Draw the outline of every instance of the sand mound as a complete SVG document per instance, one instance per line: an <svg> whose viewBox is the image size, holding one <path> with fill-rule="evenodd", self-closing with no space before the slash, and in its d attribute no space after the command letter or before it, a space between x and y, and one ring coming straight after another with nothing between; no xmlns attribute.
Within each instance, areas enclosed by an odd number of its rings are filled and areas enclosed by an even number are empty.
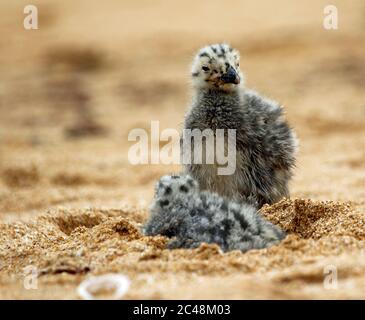
<svg viewBox="0 0 365 320"><path fill-rule="evenodd" d="M363 217L354 211L349 204L326 202L319 202L300 199L296 200L284 200L274 205L264 207L261 212L266 218L278 224L288 232L288 237L279 245L265 250L253 250L245 254L235 250L224 255L216 244L205 244L194 250L181 249L172 251L165 249L167 238L162 237L146 237L140 232L142 217L146 217L147 212L90 209L69 211L62 209L40 217L29 223L0 224L0 255L2 263L0 275L14 275L13 286L17 287L21 281L25 267L31 265L37 268L40 282L44 290L51 290L52 285L66 281L70 286L52 294L59 298L76 297L75 287L86 275L118 272L128 275L133 283L127 298L168 298L174 289L166 283L171 282L171 274L176 277L176 283L183 284L190 279L198 276L204 288L222 282L215 277L235 277L244 274L247 279L245 286L249 286L260 274L261 280L268 279L285 287L297 286L304 281L310 283L323 293L323 271L327 264L335 264L339 268L343 268L340 275L344 278L351 276L359 277L365 268L365 264L360 264L354 269L351 265L349 254L360 253L364 245ZM292 293L278 296L296 297L305 295L290 291ZM233 294L225 297L237 297L239 290ZM27 291L28 296L33 297L34 292ZM222 297L218 291L213 297ZM198 292L189 295L199 297ZM209 293L203 297L212 297Z"/></svg>
<svg viewBox="0 0 365 320"><path fill-rule="evenodd" d="M322 202L318 202L310 200L301 199L297 199L293 201L287 200L283 200L278 203L271 206L265 206L261 209L262 215L274 223L279 225L290 234L295 234L302 238L306 239L310 238L315 239L319 239L326 236L350 236L363 241L365 237L365 218L363 214L354 211L349 203L341 203L330 201Z"/></svg>

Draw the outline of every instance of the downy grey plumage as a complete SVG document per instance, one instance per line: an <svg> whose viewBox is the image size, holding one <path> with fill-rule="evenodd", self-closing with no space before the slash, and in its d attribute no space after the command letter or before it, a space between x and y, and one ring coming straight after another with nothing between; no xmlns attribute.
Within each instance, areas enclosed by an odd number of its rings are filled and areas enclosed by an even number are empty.
<svg viewBox="0 0 365 320"><path fill-rule="evenodd" d="M237 201L244 201L248 198L256 199L259 208L265 203L272 204L284 197L289 197L288 183L291 178L294 165L297 140L294 132L283 117L282 107L276 102L263 97L254 91L246 89L243 85L243 76L239 66L239 53L226 44L218 44L202 48L194 59L192 70L193 97L191 106L185 118L185 129L236 129L236 171L231 175L217 175L217 164L185 164L185 171L198 181L201 189L216 192L221 195Z"/></svg>
<svg viewBox="0 0 365 320"><path fill-rule="evenodd" d="M144 233L151 236L160 234L172 238L168 244L169 249L180 248L196 248L202 243L217 243L223 251L238 250L244 252L248 250L265 248L276 244L285 237L285 233L278 227L265 220L257 213L257 209L250 204L233 202L208 191L201 192L197 182L187 174L179 176L163 176L156 185L154 198L151 208L151 215L144 227Z"/></svg>

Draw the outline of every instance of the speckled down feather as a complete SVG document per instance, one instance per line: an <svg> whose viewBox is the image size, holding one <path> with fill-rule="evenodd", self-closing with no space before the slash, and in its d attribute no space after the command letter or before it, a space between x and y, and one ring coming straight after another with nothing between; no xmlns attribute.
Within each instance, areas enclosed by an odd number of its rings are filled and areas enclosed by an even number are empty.
<svg viewBox="0 0 365 320"><path fill-rule="evenodd" d="M281 229L262 218L255 207L247 203L238 203L224 199L216 194L205 191L201 192L196 181L186 174L179 176L163 176L156 185L155 196L151 209L151 215L144 227L144 232L147 236L160 234L172 238L168 244L169 249L180 248L196 248L202 243L217 243L223 251L238 250L245 252L251 249L261 249L276 244L286 236Z"/></svg>
<svg viewBox="0 0 365 320"><path fill-rule="evenodd" d="M263 97L254 91L246 89L243 85L243 76L239 68L238 52L226 45L213 45L201 49L194 61L192 73L193 93L193 100L185 119L185 129L236 129L236 171L231 175L217 175L217 164L185 164L185 171L198 181L202 190L208 190L237 201L243 201L248 197L256 197L259 207L266 203L272 204L284 197L289 197L288 183L295 165L295 155L297 144L295 133L289 126L283 116L283 109L278 103ZM202 65L211 69L219 69L223 74L228 68L236 70L236 76L241 79L240 83L230 83L222 85L222 77L214 73L201 72Z"/></svg>

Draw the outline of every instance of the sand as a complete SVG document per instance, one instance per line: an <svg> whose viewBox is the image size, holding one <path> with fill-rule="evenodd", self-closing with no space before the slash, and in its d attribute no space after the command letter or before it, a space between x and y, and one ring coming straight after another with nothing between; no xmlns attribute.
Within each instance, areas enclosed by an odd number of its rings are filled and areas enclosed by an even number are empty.
<svg viewBox="0 0 365 320"><path fill-rule="evenodd" d="M248 1L226 5L221 2L188 0L174 4L170 1L108 1L108 5L81 0L76 3L56 1L35 1L40 15L40 30L24 31L21 19L25 2L8 0L1 3L0 72L0 299L78 299L77 287L85 278L108 273L122 273L130 278L131 286L124 298L133 299L298 299L328 299L365 298L365 92L365 5L363 1L335 2L339 10L339 30L327 31L322 26L324 1ZM297 167L291 186L291 198L261 209L261 214L287 231L288 235L279 245L263 250L253 250L245 254L235 251L223 254L216 245L204 245L194 250L165 250L166 237L144 237L139 230L147 217L155 181L163 174L180 171L180 166L155 165L133 166L128 162L128 132L135 127L150 130L150 120L160 120L160 127L181 129L183 118L189 98L189 63L196 49L205 44L226 40L240 50L242 55L241 65L247 77L247 85L283 103L288 119L297 132L300 142ZM36 289L28 289L29 269L37 271Z"/></svg>

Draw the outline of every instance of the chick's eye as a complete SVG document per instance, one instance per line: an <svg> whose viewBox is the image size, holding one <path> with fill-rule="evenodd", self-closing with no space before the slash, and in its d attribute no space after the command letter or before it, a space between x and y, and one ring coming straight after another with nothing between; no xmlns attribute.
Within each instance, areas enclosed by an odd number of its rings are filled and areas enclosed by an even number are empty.
<svg viewBox="0 0 365 320"><path fill-rule="evenodd" d="M202 69L204 71L209 71L209 67L205 66L203 66Z"/></svg>

